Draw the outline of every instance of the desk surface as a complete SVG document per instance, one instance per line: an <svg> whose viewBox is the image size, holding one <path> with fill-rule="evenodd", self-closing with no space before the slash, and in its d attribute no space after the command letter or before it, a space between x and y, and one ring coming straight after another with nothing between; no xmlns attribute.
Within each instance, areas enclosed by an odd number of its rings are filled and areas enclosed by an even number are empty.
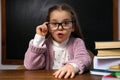
<svg viewBox="0 0 120 80"><path fill-rule="evenodd" d="M59 79L54 78L54 76L52 76L52 73L55 71L41 70L35 70L31 71L25 70L0 70L0 80L61 80ZM68 80L101 80L101 76L90 75L89 73L87 73L80 75L76 75L75 78L71 79Z"/></svg>

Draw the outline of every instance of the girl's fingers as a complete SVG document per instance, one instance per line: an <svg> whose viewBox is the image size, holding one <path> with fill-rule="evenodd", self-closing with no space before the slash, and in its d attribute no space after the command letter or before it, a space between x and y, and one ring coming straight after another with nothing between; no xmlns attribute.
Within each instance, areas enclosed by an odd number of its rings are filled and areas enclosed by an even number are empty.
<svg viewBox="0 0 120 80"><path fill-rule="evenodd" d="M49 24L48 23L48 22L44 22L43 25Z"/></svg>
<svg viewBox="0 0 120 80"><path fill-rule="evenodd" d="M57 71L53 74L55 78L60 78L61 80L62 77L67 78L71 75L68 73L66 72L68 71L63 71L59 70ZM65 76L67 77L64 77Z"/></svg>
<svg viewBox="0 0 120 80"><path fill-rule="evenodd" d="M60 78L60 79L67 73L65 71L61 71L59 75L58 74L58 78Z"/></svg>
<svg viewBox="0 0 120 80"><path fill-rule="evenodd" d="M60 73L59 69L58 71L57 71L54 73L53 74L55 78L59 78L58 77Z"/></svg>
<svg viewBox="0 0 120 80"><path fill-rule="evenodd" d="M41 25L37 26L36 31L37 34L44 36L47 34L48 30L46 24L49 22L45 22Z"/></svg>
<svg viewBox="0 0 120 80"><path fill-rule="evenodd" d="M53 74L55 77L56 78L65 78L65 79L69 78L73 78L75 76L75 72L73 67L72 66L68 64L69 65L65 65L65 66L61 68Z"/></svg>
<svg viewBox="0 0 120 80"><path fill-rule="evenodd" d="M69 72L67 72L64 77L66 80L69 76L70 78L71 73Z"/></svg>
<svg viewBox="0 0 120 80"><path fill-rule="evenodd" d="M46 33L47 32L47 28L45 27L43 28L41 28L41 32Z"/></svg>
<svg viewBox="0 0 120 80"><path fill-rule="evenodd" d="M70 78L73 78L75 75L74 71L73 73L72 71Z"/></svg>
<svg viewBox="0 0 120 80"><path fill-rule="evenodd" d="M47 25L45 25L49 22L44 22L41 26L43 32L46 31L47 31Z"/></svg>

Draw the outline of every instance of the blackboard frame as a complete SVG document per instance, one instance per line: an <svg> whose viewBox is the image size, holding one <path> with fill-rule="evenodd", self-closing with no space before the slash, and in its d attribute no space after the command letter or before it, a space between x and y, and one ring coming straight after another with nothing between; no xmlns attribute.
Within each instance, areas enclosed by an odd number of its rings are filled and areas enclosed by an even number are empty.
<svg viewBox="0 0 120 80"><path fill-rule="evenodd" d="M1 0L1 4L2 14L2 64L23 64L23 60L19 59L12 59L14 60L10 59L7 59L6 56L7 55L6 52L6 0ZM118 40L118 0L113 0L113 17L114 15L113 20L113 36L114 40Z"/></svg>

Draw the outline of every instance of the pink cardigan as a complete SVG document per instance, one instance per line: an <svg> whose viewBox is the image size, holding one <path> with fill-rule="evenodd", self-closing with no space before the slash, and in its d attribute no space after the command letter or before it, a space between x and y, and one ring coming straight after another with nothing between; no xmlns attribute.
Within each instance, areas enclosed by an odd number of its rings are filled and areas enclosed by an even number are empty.
<svg viewBox="0 0 120 80"><path fill-rule="evenodd" d="M40 48L33 46L32 42L34 41L32 40L30 41L28 50L27 51L25 55L24 64L24 65L26 68L31 70L32 69L52 69L53 63L54 62L53 59L54 59L53 55L52 42L50 38L48 38L43 45L44 46ZM68 56L68 61L63 63L63 65L67 64L68 63L74 63L78 65L79 70L79 74L81 74L86 70L90 68L92 60L89 54L86 49L85 45L82 39L78 38L70 38L67 44L68 55L69 57Z"/></svg>

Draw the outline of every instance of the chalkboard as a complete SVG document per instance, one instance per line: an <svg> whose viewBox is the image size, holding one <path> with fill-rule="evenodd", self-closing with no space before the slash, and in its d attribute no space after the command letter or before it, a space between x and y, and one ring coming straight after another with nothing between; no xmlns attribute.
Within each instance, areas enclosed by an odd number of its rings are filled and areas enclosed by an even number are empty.
<svg viewBox="0 0 120 80"><path fill-rule="evenodd" d="M117 4L113 4L119 2L116 0L2 0L2 63L5 64L23 64L24 55L28 47L29 41L33 38L34 38L36 26L42 24L46 19L47 12L48 8L55 4L64 3L70 4L75 10L77 13L80 24L81 28L82 26L82 31L85 38L90 40L97 41L106 41L117 40L117 29L118 25L113 25L116 24L118 22L117 19L117 12L116 8Z"/></svg>

